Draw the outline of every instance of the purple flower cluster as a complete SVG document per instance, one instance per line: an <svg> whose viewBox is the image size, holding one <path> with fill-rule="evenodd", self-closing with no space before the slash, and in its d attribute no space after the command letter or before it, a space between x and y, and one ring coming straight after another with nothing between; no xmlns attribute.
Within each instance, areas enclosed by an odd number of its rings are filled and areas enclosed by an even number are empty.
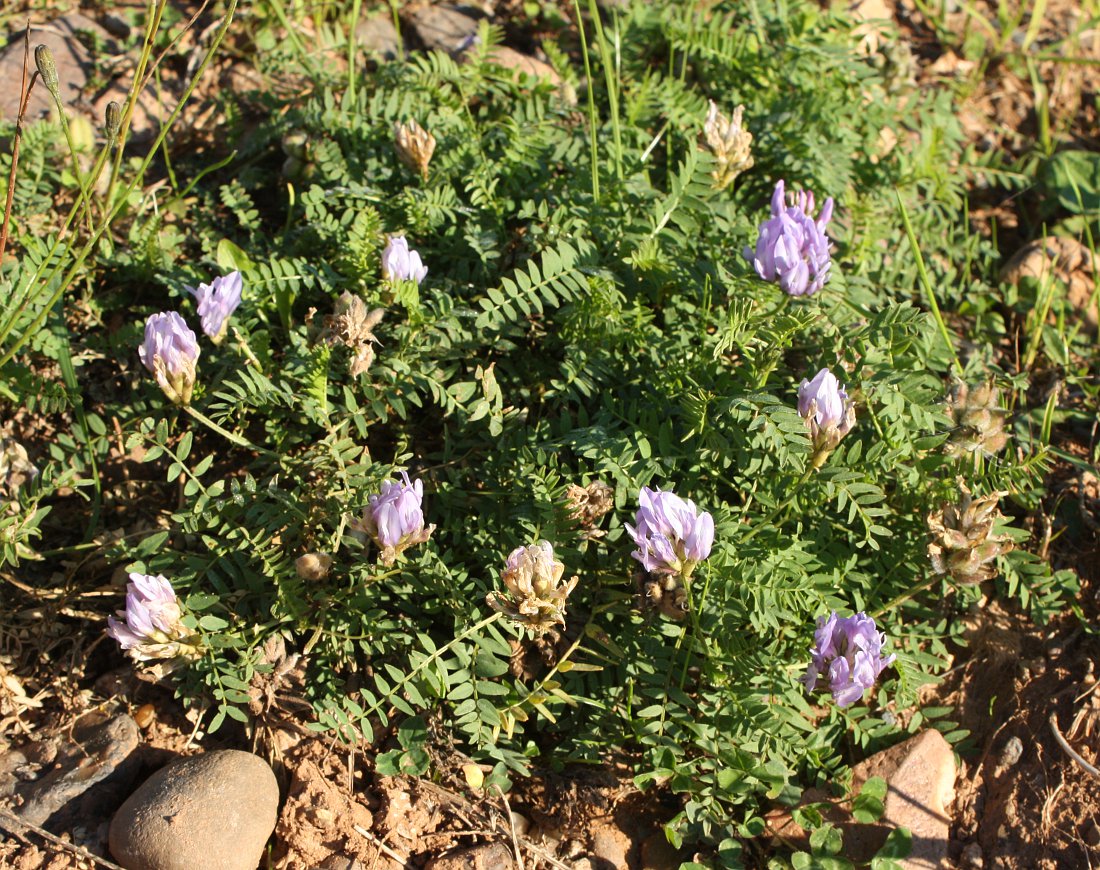
<svg viewBox="0 0 1100 870"><path fill-rule="evenodd" d="M649 573L690 575L696 564L709 556L714 540L714 522L709 513L698 510L692 501L682 499L670 491L652 490L644 486L639 493L639 506L633 527L627 523L626 528L638 549L631 554Z"/></svg>
<svg viewBox="0 0 1100 870"><path fill-rule="evenodd" d="M423 264L417 251L410 249L407 240L402 236L390 236L382 256L382 274L384 279L388 281L398 281L415 280L418 285L427 274L428 269Z"/></svg>
<svg viewBox="0 0 1100 870"><path fill-rule="evenodd" d="M813 192L801 191L791 196L789 205L784 204L784 181L780 180L776 185L771 202L771 218L761 225L755 250L746 246L744 256L752 262L757 273L764 280L778 283L785 292L793 296L812 295L822 288L828 279L831 263L829 238L824 233L832 215L834 203L831 197L826 200L818 217L814 219L815 204Z"/></svg>
<svg viewBox="0 0 1100 870"><path fill-rule="evenodd" d="M143 345L138 349L141 362L154 375L158 384L173 403L187 406L190 402L196 377L196 364L200 352L196 337L181 315L176 312L162 312L150 316L146 322ZM216 344L220 343L226 334L228 319L240 304L243 284L241 273L235 272L216 278L209 285L200 283L199 288L186 288L198 300L198 311L204 333Z"/></svg>
<svg viewBox="0 0 1100 870"><path fill-rule="evenodd" d="M165 576L130 573L126 600L126 609L118 614L122 619L108 618L108 635L118 641L123 650L128 651L133 659L140 662L161 659L193 658L200 654L198 639L181 623L182 612L173 588Z"/></svg>
<svg viewBox="0 0 1100 870"><path fill-rule="evenodd" d="M196 298L203 331L217 345L224 339L227 330L229 318L240 304L242 296L243 280L240 271L235 271L223 276L216 277L209 285L201 282L197 289L188 287L187 290Z"/></svg>
<svg viewBox="0 0 1100 870"><path fill-rule="evenodd" d="M352 527L367 534L377 545L381 552L381 562L385 565L391 565L407 548L428 541L435 525L425 527L422 505L423 493L423 484L422 480L411 481L406 471L401 473L402 481L387 480L383 483L380 493L369 497L369 504L364 510L362 519L354 522Z"/></svg>
<svg viewBox="0 0 1100 870"><path fill-rule="evenodd" d="M196 376L196 364L200 352L195 334L187 325L183 318L176 312L163 312L149 316L146 322L143 343L139 350L139 356L143 364L154 376L158 384L174 404L189 405Z"/></svg>
<svg viewBox="0 0 1100 870"><path fill-rule="evenodd" d="M834 610L829 617L819 617L815 634L815 644L811 651L811 663L802 680L808 691L813 692L822 678L826 684L822 688L831 692L836 703L842 708L860 700L866 690L872 688L881 672L895 661L896 655L883 656L882 652L886 636L878 631L874 619L861 612L849 617L839 617Z"/></svg>

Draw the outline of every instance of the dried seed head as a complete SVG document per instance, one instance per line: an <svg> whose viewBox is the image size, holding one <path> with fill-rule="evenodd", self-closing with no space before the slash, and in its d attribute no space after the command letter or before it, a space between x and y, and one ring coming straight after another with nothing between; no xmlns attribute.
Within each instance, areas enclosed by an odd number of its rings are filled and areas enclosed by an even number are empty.
<svg viewBox="0 0 1100 870"><path fill-rule="evenodd" d="M928 546L928 555L934 574L950 576L957 584L975 584L996 577L995 559L1013 549L1014 545L1008 534L993 534L994 523L1004 518L998 509L999 500L1008 492L995 492L979 498L973 498L968 488L959 480L960 500L928 515L927 522L932 539Z"/></svg>
<svg viewBox="0 0 1100 870"><path fill-rule="evenodd" d="M755 164L751 152L752 134L742 127L744 105L737 106L734 110L732 120L720 112L715 101L710 101L708 114L703 131L703 146L716 157L717 165L712 174L715 189L723 190L729 186L739 174L751 168Z"/></svg>
<svg viewBox="0 0 1100 870"><path fill-rule="evenodd" d="M594 481L584 488L571 483L566 490L566 505L570 519L578 520L583 527L591 530L614 506L614 488L601 481Z"/></svg>
<svg viewBox="0 0 1100 870"><path fill-rule="evenodd" d="M44 84L54 97L58 99L59 81L56 66L51 50L46 44L39 44L34 51L34 56L37 69Z"/></svg>
<svg viewBox="0 0 1100 870"><path fill-rule="evenodd" d="M317 581L325 579L330 572L333 562L332 557L324 553L308 553L296 558L295 565L298 577L304 580Z"/></svg>
<svg viewBox="0 0 1100 870"><path fill-rule="evenodd" d="M325 317L325 339L330 345L341 344L352 350L352 358L349 367L350 374L355 377L368 370L374 358L373 344L377 342L373 330L381 320L385 313L384 309L368 309L363 298L346 291L338 298L333 314Z"/></svg>
<svg viewBox="0 0 1100 870"><path fill-rule="evenodd" d="M396 123L394 127L395 139L395 147L399 158L404 165L417 172L426 180L428 177L429 165L436 146L436 141L433 135L421 127L416 120L411 120L405 123Z"/></svg>
<svg viewBox="0 0 1100 870"><path fill-rule="evenodd" d="M956 383L948 399L948 410L955 427L944 448L945 454L957 459L995 454L1005 447L1008 436L1004 429L1008 412L1000 407L1000 391L991 379L973 389L963 382Z"/></svg>

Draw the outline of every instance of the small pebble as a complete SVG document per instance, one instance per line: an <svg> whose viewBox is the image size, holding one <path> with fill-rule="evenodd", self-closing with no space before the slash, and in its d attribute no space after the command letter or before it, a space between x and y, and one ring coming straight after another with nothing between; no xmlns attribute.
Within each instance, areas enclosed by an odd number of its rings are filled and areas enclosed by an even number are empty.
<svg viewBox="0 0 1100 870"><path fill-rule="evenodd" d="M997 774L1009 769L1019 762L1023 752L1023 745L1021 740L1018 736L1013 736L1007 740L1002 749L997 767Z"/></svg>
<svg viewBox="0 0 1100 870"><path fill-rule="evenodd" d="M144 704L135 711L133 717L139 728L144 730L150 726L156 718L156 711L154 705L150 704Z"/></svg>
<svg viewBox="0 0 1100 870"><path fill-rule="evenodd" d="M962 857L964 865L975 870L978 870L984 866L984 855L981 846L976 842L972 842L965 847L962 853Z"/></svg>
<svg viewBox="0 0 1100 870"><path fill-rule="evenodd" d="M525 836L531 827L530 821L522 815L513 811L511 814L512 823L518 836Z"/></svg>
<svg viewBox="0 0 1100 870"><path fill-rule="evenodd" d="M1096 821L1092 821L1086 824L1083 837L1087 845L1094 848L1100 845L1100 825Z"/></svg>

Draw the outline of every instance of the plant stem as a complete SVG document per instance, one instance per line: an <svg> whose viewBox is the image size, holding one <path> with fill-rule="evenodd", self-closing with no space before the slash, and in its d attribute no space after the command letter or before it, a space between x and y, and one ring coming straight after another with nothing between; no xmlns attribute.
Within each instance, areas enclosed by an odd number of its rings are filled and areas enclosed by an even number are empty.
<svg viewBox="0 0 1100 870"><path fill-rule="evenodd" d="M260 454L275 457L279 457L276 453L256 445L243 436L227 430L190 405L182 407L184 411L203 425L237 445L254 451Z"/></svg>
<svg viewBox="0 0 1100 870"><path fill-rule="evenodd" d="M928 589L943 578L939 575L932 575L916 586L890 600L887 604L872 613L872 617L876 618L890 611L899 605L909 600L918 594Z"/></svg>
<svg viewBox="0 0 1100 870"><path fill-rule="evenodd" d="M758 532L774 523L789 507L801 487L807 482L814 472L814 466L810 463L799 478L791 486L785 499L777 505L767 517L748 530L740 539L739 543L743 543L755 536Z"/></svg>
<svg viewBox="0 0 1100 870"><path fill-rule="evenodd" d="M580 0L573 0L581 43L583 61L586 75L590 137L590 152L593 199L598 203L600 198L597 131L597 116L594 98L594 89L587 43L580 4Z"/></svg>
<svg viewBox="0 0 1100 870"><path fill-rule="evenodd" d="M431 654L392 687L390 695L394 695L414 678L443 655L468 638L487 626L499 620L504 617L504 613L497 611L466 629L445 645ZM362 719L377 711L387 702L389 696L384 696L365 710Z"/></svg>
<svg viewBox="0 0 1100 870"><path fill-rule="evenodd" d="M956 352L955 347L940 310L922 254L899 190L894 188L899 210L905 230L915 257L921 285L928 305L935 321L944 340L958 374L962 374L963 369Z"/></svg>

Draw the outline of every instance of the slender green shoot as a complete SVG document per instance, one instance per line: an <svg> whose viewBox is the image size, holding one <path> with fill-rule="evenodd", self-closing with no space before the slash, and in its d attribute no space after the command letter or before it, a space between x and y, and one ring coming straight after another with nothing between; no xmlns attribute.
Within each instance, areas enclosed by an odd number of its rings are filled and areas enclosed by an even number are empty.
<svg viewBox="0 0 1100 870"><path fill-rule="evenodd" d="M915 257L920 281L926 301L949 352L957 373L961 376L963 368L958 358L954 343L948 330L937 301L933 287L913 228L899 191L895 189L898 206L905 230Z"/></svg>
<svg viewBox="0 0 1100 870"><path fill-rule="evenodd" d="M574 5L581 45L583 62L586 77L590 136L591 181L593 198L597 203L600 199L598 144L598 126L592 74L587 41L580 4L580 0L574 0Z"/></svg>

